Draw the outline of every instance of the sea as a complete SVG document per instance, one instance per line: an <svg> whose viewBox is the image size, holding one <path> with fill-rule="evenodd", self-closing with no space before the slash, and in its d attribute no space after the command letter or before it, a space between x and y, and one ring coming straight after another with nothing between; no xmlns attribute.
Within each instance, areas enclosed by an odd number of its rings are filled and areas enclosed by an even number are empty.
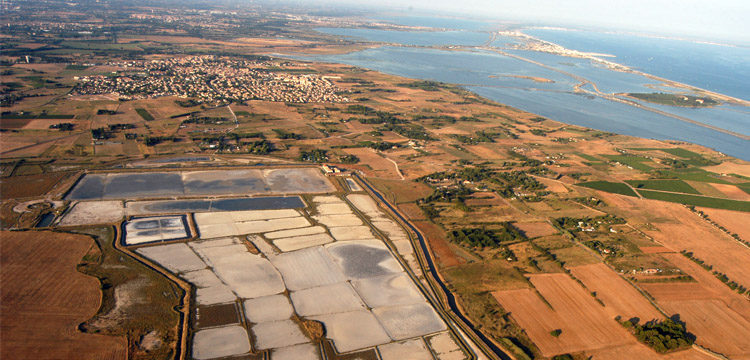
<svg viewBox="0 0 750 360"><path fill-rule="evenodd" d="M342 54L312 56L312 60L348 64L404 77L457 84L486 98L558 121L621 134L653 139L682 141L699 144L750 162L750 141L743 137L750 136L750 107L726 104L709 108L691 108L642 103L649 107L708 126L704 126L600 97L577 93L572 90L583 78L595 84L600 91L611 94L634 92L668 92L676 90L639 74L614 71L594 61L512 48L519 43L518 37L498 36L490 41L490 31L497 27L491 22L423 16L417 17L391 16L377 19L405 25L441 28L445 31L398 31L370 29L322 28L316 29L324 33L383 43L383 46ZM586 31L536 27L522 30L526 34L575 50L613 55L606 59L649 74L745 100L750 101L750 51L747 47L606 32ZM524 77L540 77L554 82L538 82Z"/></svg>

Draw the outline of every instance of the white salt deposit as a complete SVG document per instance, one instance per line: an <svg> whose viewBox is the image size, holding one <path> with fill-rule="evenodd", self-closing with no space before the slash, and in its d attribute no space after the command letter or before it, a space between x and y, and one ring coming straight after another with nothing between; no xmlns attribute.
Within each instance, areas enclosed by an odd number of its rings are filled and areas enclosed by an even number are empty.
<svg viewBox="0 0 750 360"><path fill-rule="evenodd" d="M298 216L298 217L264 220L241 222L234 224L239 234L251 234L268 232L280 230L307 227L311 225L305 217Z"/></svg>
<svg viewBox="0 0 750 360"><path fill-rule="evenodd" d="M286 289L280 275L268 260L259 255L248 253L244 245L229 245L225 246L195 249L206 262L212 266L215 273L222 281L231 287L236 294L243 298L252 298L266 296L281 293Z"/></svg>
<svg viewBox="0 0 750 360"><path fill-rule="evenodd" d="M387 343L391 341L388 335L372 313L365 311L355 311L351 312L323 315L311 317L312 319L320 321L324 323L327 333L327 337L333 340L336 351L343 353L366 348Z"/></svg>
<svg viewBox="0 0 750 360"><path fill-rule="evenodd" d="M311 344L300 344L287 347L273 349L271 353L271 359L276 360L320 360L320 352L318 348Z"/></svg>
<svg viewBox="0 0 750 360"><path fill-rule="evenodd" d="M312 218L316 219L319 222L329 227L348 226L362 225L363 223L356 215L352 214L342 214L340 215L317 215Z"/></svg>
<svg viewBox="0 0 750 360"><path fill-rule="evenodd" d="M428 338L428 344L433 351L437 354L442 354L460 351L460 347L456 343L448 332L443 332Z"/></svg>
<svg viewBox="0 0 750 360"><path fill-rule="evenodd" d="M426 303L386 307L373 309L373 312L393 340L401 340L411 338L445 330L446 326L442 320L436 313L431 306Z"/></svg>
<svg viewBox="0 0 750 360"><path fill-rule="evenodd" d="M371 230L368 226L347 226L343 227L334 227L330 228L331 235L338 241L359 240L374 239L374 236Z"/></svg>
<svg viewBox="0 0 750 360"><path fill-rule="evenodd" d="M381 215L382 213L374 200L370 196L363 194L347 194L347 199L360 211L371 217Z"/></svg>
<svg viewBox="0 0 750 360"><path fill-rule="evenodd" d="M255 344L257 349L262 350L277 348L306 343L310 341L303 333L298 324L291 320L282 320L278 321L265 322L254 325L251 329L255 337Z"/></svg>
<svg viewBox="0 0 750 360"><path fill-rule="evenodd" d="M425 301L421 294L412 281L405 273L396 274L352 281L352 284L357 292L370 308L421 303Z"/></svg>
<svg viewBox="0 0 750 360"><path fill-rule="evenodd" d="M286 320L290 319L293 313L293 308L288 298L284 295L274 295L258 298L245 300L243 304L245 315L248 321L254 323L258 323L271 321Z"/></svg>
<svg viewBox="0 0 750 360"><path fill-rule="evenodd" d="M174 244L162 245L140 248L135 251L163 266L174 273L179 273L198 270L206 268L206 264L184 243L176 243Z"/></svg>
<svg viewBox="0 0 750 360"><path fill-rule="evenodd" d="M319 204L316 208L319 214L324 215L347 214L351 214L353 213L350 207L346 203L342 202L343 203L335 203Z"/></svg>
<svg viewBox="0 0 750 360"><path fill-rule="evenodd" d="M90 225L99 224L111 224L117 222L123 218L125 213L122 201L86 201L76 203L64 216L58 224L62 226Z"/></svg>
<svg viewBox="0 0 750 360"><path fill-rule="evenodd" d="M313 197L313 202L322 204L323 203L344 203L342 202L344 201L337 197L332 195L327 195L329 196L317 196Z"/></svg>
<svg viewBox="0 0 750 360"><path fill-rule="evenodd" d="M378 346L378 350L382 360L431 360L433 359L432 355L425 345L422 338L400 341Z"/></svg>
<svg viewBox="0 0 750 360"><path fill-rule="evenodd" d="M243 326L233 325L224 327L206 329L197 331L194 335L192 347L192 356L196 359L210 359L236 355L247 353L251 350L247 332Z"/></svg>
<svg viewBox="0 0 750 360"><path fill-rule="evenodd" d="M322 247L312 247L275 256L269 259L281 274L289 290L298 290L325 285L346 281L345 278L339 268L331 259Z"/></svg>
<svg viewBox="0 0 750 360"><path fill-rule="evenodd" d="M352 311L365 309L363 302L348 283L338 283L335 284L295 291L290 294L291 300L298 315L303 316L309 316Z"/></svg>
<svg viewBox="0 0 750 360"><path fill-rule="evenodd" d="M205 269L186 273L181 276L182 278L191 283L196 287L196 299L199 305L209 305L230 302L236 300L236 296L230 287L222 282L212 271Z"/></svg>
<svg viewBox="0 0 750 360"><path fill-rule="evenodd" d="M278 247L281 251L285 252L297 250L317 245L321 245L333 242L333 238L327 234L323 233L324 234L317 234L283 238L273 240L273 244Z"/></svg>
<svg viewBox="0 0 750 360"><path fill-rule="evenodd" d="M284 230L265 233L264 236L269 239L274 239L288 237L317 234L325 233L326 229L321 226L311 226L313 227L308 227L288 230Z"/></svg>

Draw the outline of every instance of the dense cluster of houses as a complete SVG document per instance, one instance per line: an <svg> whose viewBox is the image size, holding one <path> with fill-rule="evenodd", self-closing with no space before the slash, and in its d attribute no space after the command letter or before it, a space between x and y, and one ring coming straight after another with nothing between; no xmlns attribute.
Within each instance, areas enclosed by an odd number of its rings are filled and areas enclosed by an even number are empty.
<svg viewBox="0 0 750 360"><path fill-rule="evenodd" d="M124 100L171 96L197 99L201 102L210 104L259 100L299 103L324 102L347 102L348 98L342 95L342 90L331 82L329 78L316 74L299 74L270 71L264 62L251 61L207 55L148 61L133 61L116 64L125 69L109 75L86 76L78 79L79 83L74 90L75 94L85 95L102 94L113 94Z"/></svg>

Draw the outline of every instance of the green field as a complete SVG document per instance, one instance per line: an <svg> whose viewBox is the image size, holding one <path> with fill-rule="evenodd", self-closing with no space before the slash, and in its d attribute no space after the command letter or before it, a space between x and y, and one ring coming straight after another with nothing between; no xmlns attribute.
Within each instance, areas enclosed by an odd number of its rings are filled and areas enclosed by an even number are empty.
<svg viewBox="0 0 750 360"><path fill-rule="evenodd" d="M691 95L666 93L629 93L628 96L654 103L673 106L696 107L708 107L721 104L720 102L708 97L699 97Z"/></svg>
<svg viewBox="0 0 750 360"><path fill-rule="evenodd" d="M121 44L114 44L110 42L82 41L62 41L59 45L65 48L77 49L92 50L118 50L139 51L143 51L138 45L133 43Z"/></svg>
<svg viewBox="0 0 750 360"><path fill-rule="evenodd" d="M615 161L641 171L646 172L650 172L654 168L644 163L651 162L651 160L643 157L631 155L602 155L606 158L612 161Z"/></svg>
<svg viewBox="0 0 750 360"><path fill-rule="evenodd" d="M736 186L745 192L749 194L750 194L750 183L743 183L741 184L737 184Z"/></svg>
<svg viewBox="0 0 750 360"><path fill-rule="evenodd" d="M739 211L750 212L750 202L716 198L683 194L668 193L649 190L639 190L639 193L645 198L665 201L689 205L713 208Z"/></svg>
<svg viewBox="0 0 750 360"><path fill-rule="evenodd" d="M637 189L645 189L658 190L700 195L700 193L688 184L681 180L626 180L627 183Z"/></svg>
<svg viewBox="0 0 750 360"><path fill-rule="evenodd" d="M574 154L586 160L593 162L601 162L602 160L591 155L585 154L586 153L575 152Z"/></svg>
<svg viewBox="0 0 750 360"><path fill-rule="evenodd" d="M147 121L151 121L155 119L154 118L146 109L140 108L136 108L135 110L143 119Z"/></svg>
<svg viewBox="0 0 750 360"><path fill-rule="evenodd" d="M720 175L702 169L694 168L688 168L690 169L670 170L662 171L662 174L670 177L674 177L683 180L705 182L723 184L731 184L731 183L720 178Z"/></svg>
<svg viewBox="0 0 750 360"><path fill-rule="evenodd" d="M700 158L703 157L699 154L685 149L679 148L670 148L668 149L655 149L657 150L683 158Z"/></svg>
<svg viewBox="0 0 750 360"><path fill-rule="evenodd" d="M597 190L629 196L637 197L638 196L628 185L621 183L602 181L590 181L592 182L579 183L577 185Z"/></svg>

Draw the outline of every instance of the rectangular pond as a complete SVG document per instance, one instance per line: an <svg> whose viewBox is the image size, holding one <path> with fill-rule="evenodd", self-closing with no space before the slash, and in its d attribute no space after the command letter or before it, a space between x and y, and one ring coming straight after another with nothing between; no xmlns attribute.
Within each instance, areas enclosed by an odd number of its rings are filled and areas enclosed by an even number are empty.
<svg viewBox="0 0 750 360"><path fill-rule="evenodd" d="M296 193L324 193L336 190L325 176L317 168L284 168L282 169L253 169L159 172L101 173L85 175L65 197L70 200L156 198L188 196L277 194ZM231 202L220 205L232 208Z"/></svg>

